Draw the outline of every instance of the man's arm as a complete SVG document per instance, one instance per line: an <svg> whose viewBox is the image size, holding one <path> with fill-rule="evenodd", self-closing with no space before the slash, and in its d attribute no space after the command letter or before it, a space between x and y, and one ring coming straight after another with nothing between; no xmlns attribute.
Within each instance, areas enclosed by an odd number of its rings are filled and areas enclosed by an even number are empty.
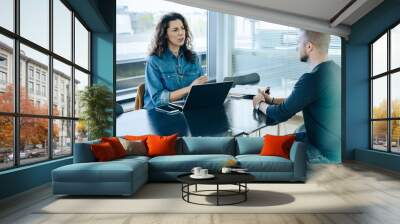
<svg viewBox="0 0 400 224"><path fill-rule="evenodd" d="M260 110L264 112L268 119L274 121L274 123L278 123L283 122L287 120L303 109L308 105L313 102L319 97L315 90L315 86L312 79L311 74L305 74L297 81L291 94L285 99L280 99L276 102L280 104L276 104L274 99L274 105L260 105Z"/></svg>
<svg viewBox="0 0 400 224"><path fill-rule="evenodd" d="M287 98L277 98L273 97L272 99L272 103L273 105L277 105L282 104L285 100Z"/></svg>

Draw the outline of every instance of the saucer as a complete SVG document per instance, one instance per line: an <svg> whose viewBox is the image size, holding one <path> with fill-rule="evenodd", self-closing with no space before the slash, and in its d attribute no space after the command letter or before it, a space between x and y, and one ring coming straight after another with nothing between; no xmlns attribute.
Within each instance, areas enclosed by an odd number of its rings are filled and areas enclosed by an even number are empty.
<svg viewBox="0 0 400 224"><path fill-rule="evenodd" d="M196 175L192 174L191 176L190 174L190 178L197 179L210 179L215 177L215 176L211 174L203 175Z"/></svg>

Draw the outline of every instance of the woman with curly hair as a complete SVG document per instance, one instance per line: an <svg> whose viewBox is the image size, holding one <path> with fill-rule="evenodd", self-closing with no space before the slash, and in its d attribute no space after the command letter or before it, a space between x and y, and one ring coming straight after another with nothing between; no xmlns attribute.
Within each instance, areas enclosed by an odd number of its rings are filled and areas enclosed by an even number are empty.
<svg viewBox="0 0 400 224"><path fill-rule="evenodd" d="M149 110L159 106L165 105L171 102L183 99L189 93L192 86L197 85L204 84L208 79L201 67L199 57L191 50L192 46L192 36L185 18L180 13L170 13L163 16L157 25L151 48L150 55L147 61L145 72L145 85L144 108Z"/></svg>

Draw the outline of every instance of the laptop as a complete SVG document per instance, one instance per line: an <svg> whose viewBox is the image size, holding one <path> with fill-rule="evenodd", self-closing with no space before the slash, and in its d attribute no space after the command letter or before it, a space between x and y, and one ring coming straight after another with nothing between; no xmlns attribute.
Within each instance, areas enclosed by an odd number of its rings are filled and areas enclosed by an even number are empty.
<svg viewBox="0 0 400 224"><path fill-rule="evenodd" d="M187 110L219 106L223 104L229 92L229 91L233 84L233 82L221 82L219 83L207 83L202 85L198 85L192 86L191 90L187 96L186 100L171 102L170 105L178 108L183 111Z"/></svg>

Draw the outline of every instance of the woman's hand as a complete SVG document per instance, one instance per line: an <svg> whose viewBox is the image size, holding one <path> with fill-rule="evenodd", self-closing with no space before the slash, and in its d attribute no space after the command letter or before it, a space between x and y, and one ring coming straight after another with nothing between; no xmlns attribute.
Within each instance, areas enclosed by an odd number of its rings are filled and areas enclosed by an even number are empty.
<svg viewBox="0 0 400 224"><path fill-rule="evenodd" d="M201 85L207 82L208 81L208 77L204 75L201 76L196 79L191 83L190 87L194 85Z"/></svg>

